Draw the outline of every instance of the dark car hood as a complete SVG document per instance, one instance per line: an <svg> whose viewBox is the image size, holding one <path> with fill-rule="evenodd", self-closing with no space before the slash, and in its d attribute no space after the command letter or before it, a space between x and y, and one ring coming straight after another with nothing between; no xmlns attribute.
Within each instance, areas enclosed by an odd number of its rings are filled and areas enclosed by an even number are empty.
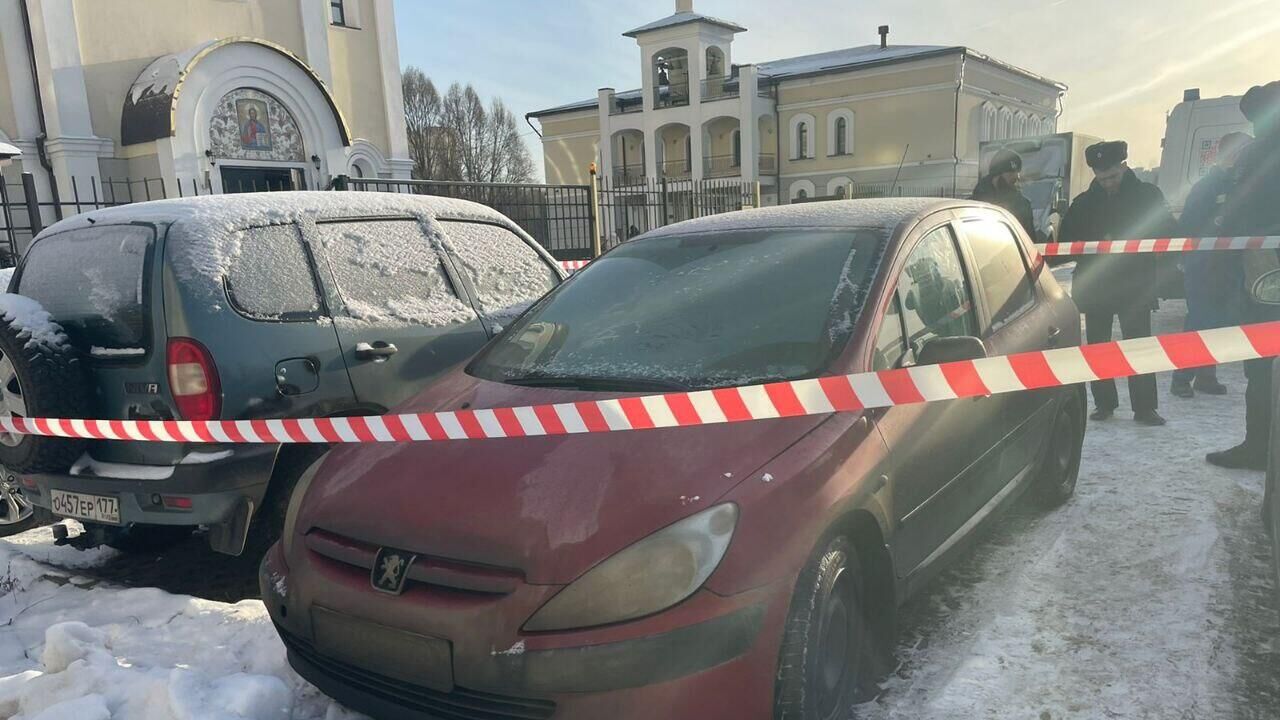
<svg viewBox="0 0 1280 720"><path fill-rule="evenodd" d="M522 570L529 582L554 584L571 581L600 560L660 528L704 508L822 422L826 415L696 427L566 436L347 446L332 452L308 492L297 522L298 532L321 528L356 540L454 560ZM419 412L511 406L602 399L618 395L517 387L472 378L459 370L448 374L399 412Z"/></svg>

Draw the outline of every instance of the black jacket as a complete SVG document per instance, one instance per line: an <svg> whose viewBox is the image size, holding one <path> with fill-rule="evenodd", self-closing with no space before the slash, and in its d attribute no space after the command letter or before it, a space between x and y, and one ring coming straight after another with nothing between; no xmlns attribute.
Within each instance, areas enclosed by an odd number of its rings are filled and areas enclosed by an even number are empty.
<svg viewBox="0 0 1280 720"><path fill-rule="evenodd" d="M1040 242L1035 226L1032 207L1028 199L1016 190L1011 189L997 190L994 185L992 176L988 176L980 180L973 192L972 199L996 205L1008 211L1017 219L1033 242Z"/></svg>
<svg viewBox="0 0 1280 720"><path fill-rule="evenodd" d="M1231 236L1280 235L1280 132L1272 136L1257 139L1240 153L1240 159L1233 170L1222 208L1222 235ZM1280 307L1260 305L1252 302L1248 278L1255 274L1244 267L1251 262L1260 264L1260 256L1270 251L1239 251L1225 253L1231 280L1231 294L1240 320L1244 322L1258 322L1280 319ZM1274 259L1268 265L1275 265Z"/></svg>
<svg viewBox="0 0 1280 720"><path fill-rule="evenodd" d="M1141 239L1167 237L1177 234L1177 222L1170 212L1161 191L1154 185L1142 182L1131 170L1126 172L1116 196L1109 195L1097 181L1073 201L1062 223L1060 233L1062 242ZM1083 313L1117 313L1136 308L1154 308L1156 303L1157 266L1154 254L1081 256L1074 271L1072 296Z"/></svg>

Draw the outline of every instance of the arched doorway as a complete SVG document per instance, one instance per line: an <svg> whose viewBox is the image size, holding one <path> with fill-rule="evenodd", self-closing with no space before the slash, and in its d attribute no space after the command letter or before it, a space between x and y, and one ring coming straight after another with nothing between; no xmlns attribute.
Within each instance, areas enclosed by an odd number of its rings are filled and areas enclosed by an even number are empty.
<svg viewBox="0 0 1280 720"><path fill-rule="evenodd" d="M224 95L217 103L209 121L208 157L216 165L222 192L233 193L307 189L307 155L302 134L293 115L279 100L267 93L251 88L238 88Z"/></svg>

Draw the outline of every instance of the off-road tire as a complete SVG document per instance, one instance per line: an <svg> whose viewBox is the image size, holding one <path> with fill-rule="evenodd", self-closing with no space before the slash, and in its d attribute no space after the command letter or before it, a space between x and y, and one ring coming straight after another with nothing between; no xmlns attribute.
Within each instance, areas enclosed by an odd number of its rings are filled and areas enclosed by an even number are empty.
<svg viewBox="0 0 1280 720"><path fill-rule="evenodd" d="M55 347L42 343L28 341L23 328L0 315L0 354L11 361L29 418L89 418L92 411L87 369L76 351L67 343ZM57 472L66 470L85 450L86 440L26 435L14 446L0 444L0 464L16 473Z"/></svg>
<svg viewBox="0 0 1280 720"><path fill-rule="evenodd" d="M878 665L876 645L870 627L862 566L848 536L838 535L823 542L800 574L788 612L775 682L774 720L848 720L853 705L860 701L872 687ZM843 626L847 634L843 642L845 665L834 688L824 692L822 687L824 671L831 669L822 656L831 651L825 644ZM831 612L843 615L846 621L832 623ZM829 604L838 600L844 607L832 609ZM828 677L824 684L833 684Z"/></svg>
<svg viewBox="0 0 1280 720"><path fill-rule="evenodd" d="M1044 457L1037 471L1031 491L1033 501L1041 508L1052 509L1065 503L1074 493L1078 478L1087 419L1084 393L1073 391L1058 409L1047 443Z"/></svg>

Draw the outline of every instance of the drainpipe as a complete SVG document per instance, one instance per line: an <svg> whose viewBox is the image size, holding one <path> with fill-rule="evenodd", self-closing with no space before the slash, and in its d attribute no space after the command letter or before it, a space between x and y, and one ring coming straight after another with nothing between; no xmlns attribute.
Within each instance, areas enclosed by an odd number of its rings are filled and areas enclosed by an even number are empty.
<svg viewBox="0 0 1280 720"><path fill-rule="evenodd" d="M960 162L958 151L959 110L960 96L963 88L967 56L967 50L962 50L960 67L955 98L953 130L953 196L958 195L958 169Z"/></svg>
<svg viewBox="0 0 1280 720"><path fill-rule="evenodd" d="M63 219L58 185L47 150L46 143L48 138L45 111L42 98L41 85L38 71L28 4L28 0L21 0L20 6L30 67L31 79L33 86L40 132L35 140L40 163L47 173L49 178L55 215L58 220Z"/></svg>

